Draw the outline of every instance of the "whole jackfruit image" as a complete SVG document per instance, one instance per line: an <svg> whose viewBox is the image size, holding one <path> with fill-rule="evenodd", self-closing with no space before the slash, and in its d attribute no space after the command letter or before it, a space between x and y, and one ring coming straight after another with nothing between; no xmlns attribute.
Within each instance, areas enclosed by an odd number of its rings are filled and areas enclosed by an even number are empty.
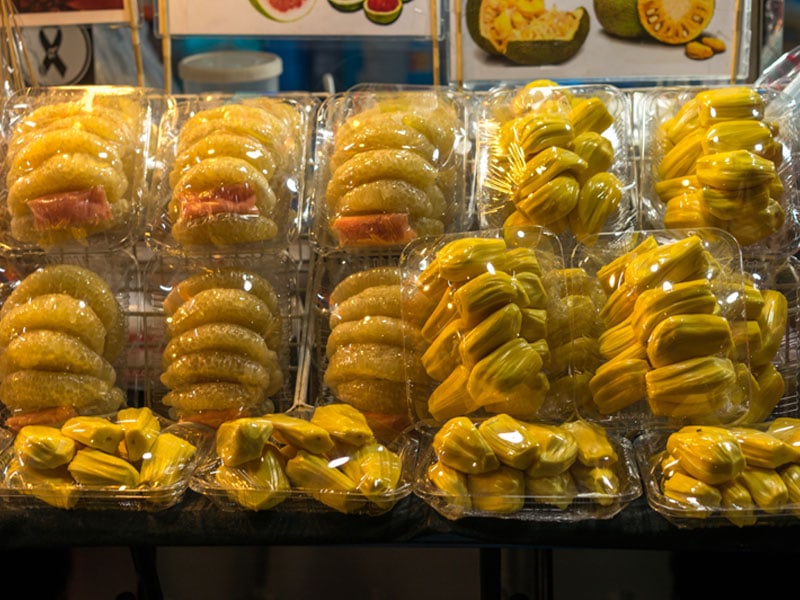
<svg viewBox="0 0 800 600"><path fill-rule="evenodd" d="M697 426L689 425L681 428L668 437L666 445L667 452L678 461L683 470L693 477L709 485L716 485L736 478L746 467L745 457L737 438L729 429L713 426Z"/></svg>
<svg viewBox="0 0 800 600"><path fill-rule="evenodd" d="M432 447L439 461L443 464L467 474L485 473L494 470L499 467L500 463L495 453L486 441L476 425L468 417L456 417L449 420L437 431L432 440Z"/></svg>
<svg viewBox="0 0 800 600"><path fill-rule="evenodd" d="M467 484L474 508L481 511L500 513L511 513L519 511L524 507L525 499L525 478L522 471L501 464L497 469L483 473L467 475Z"/></svg>

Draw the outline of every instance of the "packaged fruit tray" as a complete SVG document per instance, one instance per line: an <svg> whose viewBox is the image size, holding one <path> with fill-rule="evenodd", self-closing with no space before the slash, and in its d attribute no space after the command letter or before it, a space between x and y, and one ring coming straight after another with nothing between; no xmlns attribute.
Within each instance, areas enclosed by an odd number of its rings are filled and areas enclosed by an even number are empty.
<svg viewBox="0 0 800 600"><path fill-rule="evenodd" d="M638 100L642 122L640 143L641 155L640 171L641 221L643 227L654 228L718 227L730 232L741 246L744 257L782 259L792 255L800 248L800 227L795 173L798 147L795 100L777 90L745 85L708 87L695 86L662 88L642 93Z"/></svg>
<svg viewBox="0 0 800 600"><path fill-rule="evenodd" d="M154 413L149 408L124 408L111 415L79 416L46 425L27 425L16 432L11 443L0 456L0 472L2 476L0 499L6 506L17 509L33 509L51 507L66 509L158 511L178 504L187 489L193 470L204 461L213 438L213 431L201 425L174 423Z"/></svg>
<svg viewBox="0 0 800 600"><path fill-rule="evenodd" d="M317 114L312 207L311 242L319 248L393 248L397 250L416 237L468 229L472 223L473 212L467 192L468 120L468 104L464 94L444 88L416 86L377 86L361 86L329 97L323 101Z"/></svg>
<svg viewBox="0 0 800 600"><path fill-rule="evenodd" d="M216 431L214 449L209 460L196 470L190 484L192 490L207 497L222 510L325 512L333 511L346 514L377 515L389 511L403 498L411 494L417 447L412 437L397 437L389 445L378 441L362 413L352 406L341 403L312 407L299 405L284 414L266 414L252 418L235 419L222 424Z"/></svg>
<svg viewBox="0 0 800 600"><path fill-rule="evenodd" d="M692 528L730 526L741 527L770 524L795 523L800 514L800 419L781 417L769 422L744 426L687 425L678 430L653 430L638 436L634 442L635 453L648 503L652 509L679 527Z"/></svg>
<svg viewBox="0 0 800 600"><path fill-rule="evenodd" d="M502 413L484 419L452 418L439 428L423 431L413 492L450 521L466 517L484 517L563 522L612 518L642 493L631 442L627 438L606 432L602 427L585 421L569 421L558 424L547 424L519 420Z"/></svg>
<svg viewBox="0 0 800 600"><path fill-rule="evenodd" d="M558 86L554 82L539 80L524 86L503 85L490 89L482 100L477 118L475 174L475 192L479 225L483 228L497 228L505 224L546 226L559 235L565 248L571 248L577 240L604 231L624 231L638 226L635 168L631 138L631 103L627 95L611 85Z"/></svg>

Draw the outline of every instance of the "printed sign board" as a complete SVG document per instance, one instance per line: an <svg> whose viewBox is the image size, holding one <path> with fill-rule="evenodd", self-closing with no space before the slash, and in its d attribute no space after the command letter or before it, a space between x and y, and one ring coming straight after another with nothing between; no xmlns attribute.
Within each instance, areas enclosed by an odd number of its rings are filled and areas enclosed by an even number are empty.
<svg viewBox="0 0 800 600"><path fill-rule="evenodd" d="M89 24L96 23L121 23L130 21L127 4L128 0L12 0L17 10L16 22L20 27L37 26Z"/></svg>

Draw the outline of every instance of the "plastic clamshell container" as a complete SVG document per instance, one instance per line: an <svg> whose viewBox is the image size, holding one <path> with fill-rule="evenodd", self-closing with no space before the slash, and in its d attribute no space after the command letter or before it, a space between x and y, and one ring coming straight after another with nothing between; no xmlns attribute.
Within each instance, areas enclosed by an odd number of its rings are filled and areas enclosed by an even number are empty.
<svg viewBox="0 0 800 600"><path fill-rule="evenodd" d="M749 386L737 383L751 369L750 350L760 332L750 308L739 246L726 231L710 228L693 230L642 230L597 236L588 244L580 244L574 249L571 264L596 280L606 297L600 311L593 316L596 341L593 357L582 366L576 389L576 408L582 418L631 433L659 426L676 426L697 418L729 424L747 415L751 398Z"/></svg>
<svg viewBox="0 0 800 600"><path fill-rule="evenodd" d="M507 459L492 461L497 466L483 472L469 473L451 465L443 464L441 453L434 440L440 429L426 429L419 432L421 439L414 486L414 493L444 517L450 520L472 517L511 519L527 521L567 522L612 518L642 494L632 442L624 436L607 432L607 440L616 457L616 461L598 462L599 468L585 466L576 457L574 449L570 459L559 468L549 456L545 467L540 448L529 466L513 466ZM522 456L508 450L516 444L522 449L524 441L520 436L506 435L504 455ZM481 433L481 419L467 419L464 423L470 423L486 444L486 436ZM558 432L560 424L543 425ZM543 427L540 423L522 421L533 427ZM597 481L599 487L589 487L589 481ZM477 459L472 465L488 464ZM550 449L561 448L561 444L553 444ZM464 456L479 456L465 451ZM489 450L499 459L501 454ZM552 475L541 475L552 470Z"/></svg>
<svg viewBox="0 0 800 600"><path fill-rule="evenodd" d="M189 481L195 469L204 462L212 448L213 430L201 425L173 422L153 413L158 422L157 436L154 443L173 444L181 449L173 456L168 449L160 456L169 456L165 469L153 477L155 483L139 483L135 485L78 483L69 470L69 464L50 469L32 468L34 475L27 473L13 442L0 454L0 472L2 479L0 486L0 501L9 508L26 509L57 508L67 510L107 510L160 511L171 507L180 502L189 486ZM127 463L131 472L139 476L146 457L134 462L126 460L117 453L111 453L77 443L77 449L109 456L118 462ZM120 466L96 466L98 476L105 476ZM117 413L97 417L116 424ZM95 475L86 462L79 470ZM93 457L92 464L103 465L103 461Z"/></svg>
<svg viewBox="0 0 800 600"><path fill-rule="evenodd" d="M14 93L5 104L4 135L7 141L2 172L5 181L0 206L8 224L0 233L0 244L7 249L21 251L38 249L61 250L118 248L136 241L142 236L142 217L148 157L153 150L153 119L164 99L149 89L118 86L71 87L33 88Z"/></svg>
<svg viewBox="0 0 800 600"><path fill-rule="evenodd" d="M175 96L173 104L164 114L159 125L157 168L153 175L146 230L146 241L153 251L187 255L211 252L278 251L287 248L300 233L312 119L317 101L307 93L269 96L219 94Z"/></svg>
<svg viewBox="0 0 800 600"><path fill-rule="evenodd" d="M426 235L465 230L471 226L474 213L468 194L468 103L465 94L443 88L416 86L378 86L359 87L327 97L320 106L317 115L310 240L318 248L401 249L409 240Z"/></svg>
<svg viewBox="0 0 800 600"><path fill-rule="evenodd" d="M780 260L794 254L800 247L800 217L796 186L798 131L794 115L798 109L794 99L777 90L748 85L729 86L680 86L642 92L636 99L641 120L640 139L641 155L639 169L641 227L649 228L708 226L722 228L732 233L740 244L745 258ZM775 173L768 196L752 193L758 186L757 170ZM723 100L697 101L698 94L728 93L729 107L722 106ZM702 126L696 108L701 103L705 115L717 108L719 116L703 117ZM744 163L732 159L743 151L749 171L742 171ZM697 178L698 159L704 160L702 181ZM675 214L666 215L671 199L677 200ZM752 104L734 98L732 94L741 92L740 98L749 98ZM763 155L762 160L752 161L752 155ZM717 177L727 172L728 177Z"/></svg>
<svg viewBox="0 0 800 600"><path fill-rule="evenodd" d="M0 327L8 338L3 342L6 364L3 379L14 376L16 371L34 373L36 369L52 371L50 380L34 375L28 380L33 389L26 393L25 378L17 376L19 396L12 402L10 384L6 387L5 403L1 406L6 418L22 416L31 411L54 406L72 407L77 414L104 414L117 408L117 402L128 405L137 404L141 381L135 366L135 339L142 325L138 318L136 292L140 285L140 269L133 253L124 249L99 251L62 252L44 251L7 252L0 257L0 304ZM59 376L63 373L69 379L77 372L90 375L84 388L65 387L60 389ZM100 356L85 360L92 352L74 355L77 346L60 333L70 331ZM91 390L90 399L81 395L70 396L66 389ZM25 336L27 329L51 329L56 331L37 331L35 335ZM37 311L28 308L32 301L45 310ZM77 313L80 303L88 306L86 311ZM115 380L110 381L112 367ZM12 343L15 359L11 358ZM55 389L45 390L51 384Z"/></svg>
<svg viewBox="0 0 800 600"><path fill-rule="evenodd" d="M334 448L321 452L294 447L283 438L279 442L274 434L267 443L272 456L271 467L266 467L263 456L233 467L225 467L220 456L213 451L208 461L195 471L190 484L192 490L206 497L223 511L264 511L316 513L325 512L372 516L383 514L391 510L398 502L412 493L414 472L417 456L417 442L412 436L401 436L386 444L373 439L359 445L334 440ZM310 421L316 408L299 405L283 416ZM273 469L269 475L259 474L259 467ZM385 465L378 466L380 454Z"/></svg>
<svg viewBox="0 0 800 600"><path fill-rule="evenodd" d="M639 435L634 440L634 450L647 502L652 509L676 526L683 528L728 527L742 527L768 525L795 524L800 516L800 489L798 485L800 470L800 447L792 433L800 421L791 417L787 421L780 420L743 427L760 433L771 432L776 428L781 429L787 434L782 438L784 445L780 452L795 455L792 459L785 458L777 468L769 465L754 467L747 465L747 454L744 452L744 468L751 474L743 477L741 468L735 469L739 474L731 481L709 484L684 472L667 493L663 486L673 462L667 450L667 442L674 430L652 430Z"/></svg>
<svg viewBox="0 0 800 600"><path fill-rule="evenodd" d="M475 193L479 228L500 228L505 222L549 227L558 234L566 251L574 246L577 234L570 219L578 220L578 203L569 211L553 211L554 206L567 206L566 196L554 204L545 201L547 187L554 187L556 178L566 175L564 189L584 190L588 179L584 174L607 173L599 178L615 176L621 195L615 207L598 223L583 221L588 227L579 237L594 233L630 230L638 226L635 168L631 135L631 103L629 97L616 87L604 84L561 86L552 85L530 86L505 84L491 88L480 103L476 126ZM534 193L542 198L533 202L523 202ZM528 190L524 198L518 199L522 189ZM576 162L581 157L586 164ZM603 196L613 198L607 191Z"/></svg>
<svg viewBox="0 0 800 600"><path fill-rule="evenodd" d="M302 322L302 306L297 294L299 270L297 260L288 253L256 253L223 254L212 257L163 255L153 256L143 268L144 372L146 404L154 410L177 420L189 416L201 420L203 414L215 415L208 424L234 417L233 408L240 406L256 413L288 410L294 403ZM169 363L174 369L172 375L184 391L190 391L195 384L222 382L242 384L251 391L243 396L231 396L225 391L218 402L198 389L184 396L182 409L165 404L163 399L171 390L161 380L166 371L164 355L170 342L179 336L170 336L170 323L175 317L191 328L172 348ZM212 359L209 363L181 359L195 351ZM214 364L228 366L222 369ZM235 393L244 391L237 387Z"/></svg>
<svg viewBox="0 0 800 600"><path fill-rule="evenodd" d="M565 310L563 298L570 286L559 239L550 231L539 226L475 231L420 239L406 246L400 261L403 272L402 310L404 319L416 326L415 341L406 336L406 362L416 361L425 375L407 379L409 406L415 423L434 425L455 416L482 416L504 412L519 418L557 422L567 419L574 411L571 377L572 363L576 355L572 350L572 312ZM416 353L411 352L412 342L416 344Z"/></svg>

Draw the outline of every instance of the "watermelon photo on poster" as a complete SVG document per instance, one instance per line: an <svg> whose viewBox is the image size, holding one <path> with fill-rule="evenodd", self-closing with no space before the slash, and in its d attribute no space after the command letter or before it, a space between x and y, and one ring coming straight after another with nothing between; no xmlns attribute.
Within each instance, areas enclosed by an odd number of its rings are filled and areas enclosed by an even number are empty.
<svg viewBox="0 0 800 600"><path fill-rule="evenodd" d="M34 26L65 25L101 23L120 23L129 21L125 0L12 0L17 12L17 22L21 27Z"/></svg>
<svg viewBox="0 0 800 600"><path fill-rule="evenodd" d="M633 81L642 79L723 78L730 77L734 45L738 40L736 2L719 0L462 0L462 48L453 47L452 57L460 50L464 81L532 80L536 78Z"/></svg>

